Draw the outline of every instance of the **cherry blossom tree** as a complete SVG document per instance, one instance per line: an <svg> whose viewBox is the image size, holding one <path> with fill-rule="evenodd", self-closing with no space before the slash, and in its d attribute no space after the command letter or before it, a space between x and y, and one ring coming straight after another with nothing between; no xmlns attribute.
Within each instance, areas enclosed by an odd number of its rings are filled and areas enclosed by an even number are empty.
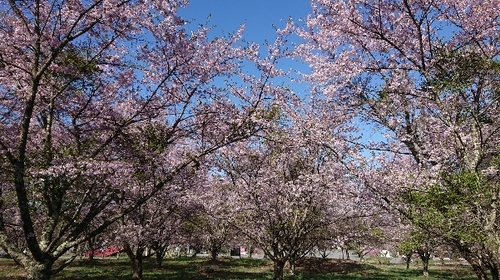
<svg viewBox="0 0 500 280"><path fill-rule="evenodd" d="M192 203L199 205L197 213L193 214L189 222L194 226L194 230L197 231L204 248L208 250L212 261L215 261L222 250L230 245L230 241L236 236L236 229L230 222L232 218L233 212L231 208L235 207L232 199L234 195L231 193L231 189L223 185L219 177L211 172L206 170L200 185L195 188L191 188L191 193L186 196L190 199Z"/></svg>
<svg viewBox="0 0 500 280"><path fill-rule="evenodd" d="M389 249L394 246L388 246L392 243L397 242L398 230L398 220L396 216L386 214L388 213L381 209L374 203L370 204L363 201L360 206L366 209L358 209L351 215L341 220L336 224L331 226L331 235L336 237L335 242L333 246L343 249L347 255L347 259L349 259L349 251L353 251L359 258L361 262L365 256L371 253L380 251L382 249Z"/></svg>
<svg viewBox="0 0 500 280"><path fill-rule="evenodd" d="M312 66L312 73L308 77L318 90L346 101L359 111L358 120L380 130L384 139L358 142L374 151L372 159L360 163L356 177L387 203L394 207L417 226L436 236L443 236L446 231L443 217L457 221L445 237L470 262L479 279L499 279L498 230L493 225L497 223L498 187L496 178L499 134L498 112L499 61L499 18L497 1L483 1L433 0L342 1L312 0L313 12L302 27L288 26L306 41L295 49L296 53ZM477 233L469 232L469 237L479 234L481 238L464 238L465 222L472 221L480 229ZM448 199L447 192L454 193L457 200ZM438 202L431 196L437 194L444 194ZM416 219L424 215L428 220Z"/></svg>
<svg viewBox="0 0 500 280"><path fill-rule="evenodd" d="M233 170L232 176L235 180L234 191L236 195L236 203L241 206L233 210L238 212L234 214L235 223L241 232L254 241L255 246L263 250L266 255L274 262L274 274L273 279L283 279L283 267L287 261L297 260L310 251L316 243L314 239L315 232L319 230L325 221L323 210L324 202L318 199L325 196L324 185L321 190L306 178L300 180L296 178L294 183L281 179L285 182L278 181L280 175L288 171L279 169L277 165L263 159L253 163L245 173L240 175ZM251 172L264 172L267 168L275 170L279 175L253 177ZM239 172L244 171L239 168Z"/></svg>
<svg viewBox="0 0 500 280"><path fill-rule="evenodd" d="M188 33L176 11L188 1L133 1L107 0L85 1L62 0L44 1L1 1L0 29L0 161L3 179L0 196L0 246L25 267L28 279L47 279L68 265L72 259L54 266L61 256L98 235L125 215L134 211L186 169L196 168L200 158L227 144L244 138L259 129L254 116L263 99L270 98L272 88L266 84L266 78L241 75L240 66L243 60L256 58L256 46L235 47L242 30L223 38L209 39L205 26ZM212 81L228 79L233 75L240 75L238 81L253 83L243 88L234 82L216 85ZM137 185L137 174L156 178L143 185Z"/></svg>
<svg viewBox="0 0 500 280"><path fill-rule="evenodd" d="M180 230L182 224L187 217L178 217L184 214L183 206L179 204L183 201L184 192L187 187L186 184L193 184L192 175L190 173L188 178L182 178L179 173L175 179L159 191L145 203L133 211L126 215L114 225L115 229L113 236L113 240L114 246L124 249L132 264L132 279L142 279L143 273L143 258L153 250L155 255L157 267L161 267L165 252L175 239L176 235ZM148 180L144 178L141 181L143 185L148 185Z"/></svg>
<svg viewBox="0 0 500 280"><path fill-rule="evenodd" d="M253 245L263 250L265 255L274 262L274 279L282 279L285 262L289 262L293 274L296 263L314 249L320 239L324 238L325 230L330 223L355 214L350 211L354 206L359 190L349 183L346 167L351 159L351 154L356 151L347 140L351 138L351 129L344 120L352 114L341 110L342 106L336 106L339 118L324 118L327 113L332 115L327 106L320 106L321 103L332 104L327 100L310 96L311 102L303 102L290 92L287 99L275 102L265 117L271 120L260 136L225 147L214 155L219 172L224 180L222 184L231 191L231 199L234 203L232 223L249 239L253 241Z"/></svg>
<svg viewBox="0 0 500 280"><path fill-rule="evenodd" d="M190 210L183 206L176 203L170 206L169 212L162 213L160 217L158 226L154 226L158 229L156 233L152 235L153 237L150 243L150 248L154 251L156 262L156 268L161 269L163 261L169 249L172 249L172 246L176 245L180 237L182 227L185 220L185 215ZM166 207L163 205L158 208Z"/></svg>

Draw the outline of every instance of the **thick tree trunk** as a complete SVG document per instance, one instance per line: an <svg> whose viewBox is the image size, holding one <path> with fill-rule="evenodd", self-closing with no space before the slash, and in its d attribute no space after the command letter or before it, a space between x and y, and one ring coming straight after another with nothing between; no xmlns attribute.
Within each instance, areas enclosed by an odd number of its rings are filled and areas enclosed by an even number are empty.
<svg viewBox="0 0 500 280"><path fill-rule="evenodd" d="M35 262L33 262L24 266L25 270L27 274L27 280L49 280L51 276L51 272L52 264L48 263L44 264Z"/></svg>
<svg viewBox="0 0 500 280"><path fill-rule="evenodd" d="M216 260L220 250L219 248L212 247L211 251L210 249L211 260L214 261Z"/></svg>
<svg viewBox="0 0 500 280"><path fill-rule="evenodd" d="M471 264L471 266L474 272L478 278L480 280L489 280L487 273L483 270L481 266Z"/></svg>
<svg viewBox="0 0 500 280"><path fill-rule="evenodd" d="M491 277L492 280L498 280L500 279L500 275L498 267L499 267L498 260L499 260L495 255L495 253L491 253L491 252L485 256L484 259L488 258L488 261L486 266L490 273Z"/></svg>
<svg viewBox="0 0 500 280"><path fill-rule="evenodd" d="M458 247L459 251L460 252L462 257L466 259L467 261L471 266L474 272L479 280L489 280L489 275L488 277L487 269L484 264L482 260L478 256L477 252L474 252L469 248L460 244Z"/></svg>
<svg viewBox="0 0 500 280"><path fill-rule="evenodd" d="M468 261L479 280L489 280L489 278L485 268L480 261L473 257L465 255L464 258Z"/></svg>
<svg viewBox="0 0 500 280"><path fill-rule="evenodd" d="M142 280L143 274L143 260L142 251L140 255L138 252L138 254L134 260L133 261L133 272L132 279L137 280Z"/></svg>
<svg viewBox="0 0 500 280"><path fill-rule="evenodd" d="M125 243L124 246L125 251L127 255L132 262L133 273L132 278L132 279L137 280L142 280L143 274L143 255L145 248L141 247L136 248L135 253L134 251L129 245Z"/></svg>
<svg viewBox="0 0 500 280"><path fill-rule="evenodd" d="M421 261L422 259L423 269L423 273L424 277L428 277L429 275L428 267L429 267L430 252L423 250L418 250L418 254L419 254Z"/></svg>
<svg viewBox="0 0 500 280"><path fill-rule="evenodd" d="M273 269L273 280L283 280L285 262L280 260L274 260Z"/></svg>

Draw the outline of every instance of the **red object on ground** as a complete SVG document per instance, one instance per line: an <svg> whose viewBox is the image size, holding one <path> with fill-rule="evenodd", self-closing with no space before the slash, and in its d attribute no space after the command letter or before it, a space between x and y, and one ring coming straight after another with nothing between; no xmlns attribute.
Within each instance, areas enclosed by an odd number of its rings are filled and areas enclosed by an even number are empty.
<svg viewBox="0 0 500 280"><path fill-rule="evenodd" d="M113 256L122 251L124 249L120 247L109 247L107 248L101 249L97 249L93 251L93 256L96 257L106 257ZM92 251L87 251L86 253L85 251L85 256L89 258L92 253Z"/></svg>

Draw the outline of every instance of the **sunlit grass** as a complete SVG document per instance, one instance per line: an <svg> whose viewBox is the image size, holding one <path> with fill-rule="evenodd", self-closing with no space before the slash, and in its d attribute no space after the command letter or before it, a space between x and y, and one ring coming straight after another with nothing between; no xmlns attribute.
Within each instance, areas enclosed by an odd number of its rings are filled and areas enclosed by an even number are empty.
<svg viewBox="0 0 500 280"><path fill-rule="evenodd" d="M311 260L300 263L295 276L290 276L287 269L285 273L285 279L332 280L399 280L405 279L422 280L454 279L461 280L469 280L476 279L470 267L461 265L431 265L430 270L430 277L424 277L420 268L414 265L408 270L402 265L379 264L375 262L369 262L361 264L352 262L343 262L335 260ZM144 265L144 279L155 280L171 279L175 280L188 279L198 280L205 279L213 279L226 280L230 279L249 280L257 280L272 279L272 264L269 260L251 259L241 259L221 258L214 262L204 258L180 257L182 258L166 258L161 269L155 269L154 259L146 259ZM86 259L77 260L69 267L62 272L54 276L53 279L60 280L107 280L130 279L132 274L130 262L125 256L118 258L95 259L91 261ZM10 259L0 259L0 279L8 279L17 280L25 278L25 272Z"/></svg>

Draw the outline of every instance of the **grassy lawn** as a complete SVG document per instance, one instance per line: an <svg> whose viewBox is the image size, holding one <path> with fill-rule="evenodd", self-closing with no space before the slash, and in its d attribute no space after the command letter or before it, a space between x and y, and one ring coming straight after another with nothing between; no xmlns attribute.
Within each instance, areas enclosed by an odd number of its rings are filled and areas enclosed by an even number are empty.
<svg viewBox="0 0 500 280"><path fill-rule="evenodd" d="M476 279L472 271L468 266L454 265L435 265L430 267L430 277L424 278L419 267L413 266L408 270L402 265L374 264L367 263L361 264L350 262L342 262L335 260L309 260L302 261L298 267L296 278L288 275L284 279L333 280L370 280L427 279L431 280L446 279L469 280ZM222 258L215 263L203 258L177 258L165 259L163 269L154 269L154 259L145 259L144 279L151 280L212 279L217 280L238 279L257 280L272 279L272 263L266 260ZM92 261L86 260L77 260L69 267L52 279L60 280L107 280L130 279L132 273L130 264L126 257L119 258L96 259ZM8 279L17 280L24 279L24 271L9 259L0 259L0 279Z"/></svg>

